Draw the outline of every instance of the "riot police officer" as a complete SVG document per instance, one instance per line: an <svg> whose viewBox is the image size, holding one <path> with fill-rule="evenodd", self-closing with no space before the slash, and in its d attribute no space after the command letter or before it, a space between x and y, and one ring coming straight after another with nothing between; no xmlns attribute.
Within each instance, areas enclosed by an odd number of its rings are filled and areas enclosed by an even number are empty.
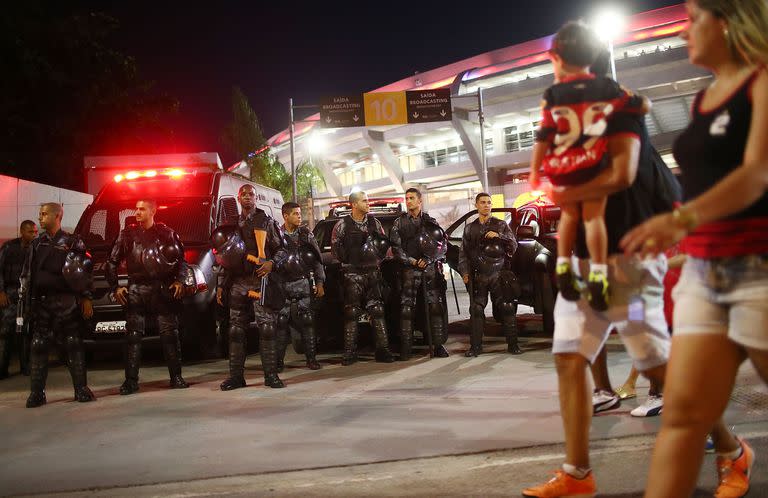
<svg viewBox="0 0 768 498"><path fill-rule="evenodd" d="M343 365L351 365L357 361L357 321L364 305L368 312L375 335L376 348L375 361L388 363L394 361L389 346L384 315L385 311L381 285L382 275L380 269L381 262L386 256L390 243L384 236L384 231L380 222L368 214L370 209L367 194L361 191L350 194L351 214L338 221L332 230L332 254L342 263L344 303L344 344Z"/></svg>
<svg viewBox="0 0 768 498"><path fill-rule="evenodd" d="M502 328L506 338L508 352L512 354L521 354L518 344L516 315L519 292L519 285L514 274L511 270L511 258L517 247L517 242L508 224L501 220L491 216L492 200L488 193L479 193L475 199L475 205L478 211L478 218L465 226L459 260L459 270L470 293L470 347L464 356L476 358L482 351L482 341L485 319L485 309L490 291L491 298L502 319Z"/></svg>
<svg viewBox="0 0 768 498"><path fill-rule="evenodd" d="M24 262L31 247L31 242L37 235L37 227L32 220L24 220L20 226L20 237L8 241L0 247L0 380L8 377L8 370L11 353L15 346L18 351L21 373L29 376L30 335L26 327L22 327L21 333L17 334L16 320L19 295L20 278Z"/></svg>
<svg viewBox="0 0 768 498"><path fill-rule="evenodd" d="M422 211L422 194L417 188L409 188L405 194L407 212L396 218L390 232L390 239L393 245L393 254L396 260L403 265L400 276L401 290L401 312L400 329L401 345L400 360L404 361L410 359L413 339L413 323L416 306L417 297L421 289L426 289L427 296L422 296L427 306L431 330L424 333L431 333L435 357L448 357L449 353L443 345L447 339L443 320L444 308L441 298L444 282L441 262L447 251L447 241L444 232L435 219Z"/></svg>
<svg viewBox="0 0 768 498"><path fill-rule="evenodd" d="M217 302L223 306L224 292L228 293L229 315L229 376L219 387L224 391L245 387L246 333L251 324L250 320L254 317L259 333L260 353L266 386L273 388L283 388L284 384L278 375L277 330L276 323L278 310L282 307L284 300L278 283L272 277L271 272L285 257L284 245L280 228L276 221L255 205L256 191L252 185L245 184L239 189L238 199L241 209L237 226L228 230L224 227L218 228L212 240L217 260L222 269L217 286Z"/></svg>
<svg viewBox="0 0 768 498"><path fill-rule="evenodd" d="M279 349L278 354L278 368L282 370L286 348L289 341L291 324L295 325L302 337L305 351L306 364L309 369L316 370L322 368L316 359L316 343L313 302L315 298L323 298L324 292L325 274L319 246L312 232L305 226L301 226L302 220L301 208L297 203L287 202L282 207L282 212L285 222L282 228L286 247L286 257L279 266L278 274L286 301L278 316Z"/></svg>
<svg viewBox="0 0 768 498"><path fill-rule="evenodd" d="M31 392L26 403L27 408L37 407L46 403L45 387L47 378L49 346L52 339L61 340L65 345L68 366L73 382L75 400L87 403L96 399L87 385L87 375L81 331L83 318L89 319L93 313L91 298L92 278L92 264L82 241L78 237L61 230L63 207L56 203L45 203L40 206L39 223L44 232L32 242L22 271L20 292L31 300L32 331L31 354Z"/></svg>
<svg viewBox="0 0 768 498"><path fill-rule="evenodd" d="M176 232L164 224L154 221L158 203L150 198L137 201L135 214L136 224L128 225L122 230L113 244L106 265L106 278L116 301L126 307L126 351L125 380L120 388L120 395L131 395L139 390L139 371L141 360L141 341L145 331L147 319L155 319L160 338L163 354L168 368L171 388L180 389L190 387L182 377L181 354L178 330L181 297L188 267L184 259L184 248ZM127 261L128 287L118 287L118 268L123 260Z"/></svg>

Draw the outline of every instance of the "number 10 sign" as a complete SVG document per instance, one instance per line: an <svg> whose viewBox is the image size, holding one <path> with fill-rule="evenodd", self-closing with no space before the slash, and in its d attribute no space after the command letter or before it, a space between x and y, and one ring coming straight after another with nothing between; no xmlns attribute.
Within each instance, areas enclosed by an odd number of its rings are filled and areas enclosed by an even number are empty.
<svg viewBox="0 0 768 498"><path fill-rule="evenodd" d="M320 120L323 127L372 126L401 125L412 123L440 121L450 121L452 117L452 111L450 89L444 89L367 93L363 94L360 100L360 94L349 96L335 96L325 98L321 107Z"/></svg>

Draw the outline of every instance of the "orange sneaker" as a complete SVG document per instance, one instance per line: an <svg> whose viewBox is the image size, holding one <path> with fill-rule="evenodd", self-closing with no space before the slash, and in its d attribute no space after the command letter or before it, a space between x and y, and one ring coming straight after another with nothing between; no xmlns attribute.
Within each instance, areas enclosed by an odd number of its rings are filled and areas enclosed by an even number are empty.
<svg viewBox="0 0 768 498"><path fill-rule="evenodd" d="M754 452L750 446L741 438L737 438L742 448L742 455L734 460L728 459L719 455L716 460L719 479L719 484L715 494L715 498L739 498L745 496L749 490L749 485L751 469L754 462Z"/></svg>
<svg viewBox="0 0 768 498"><path fill-rule="evenodd" d="M597 490L592 472L590 472L582 479L578 479L561 470L557 470L554 478L544 484L526 489L522 491L523 497L534 498L591 498L595 496Z"/></svg>

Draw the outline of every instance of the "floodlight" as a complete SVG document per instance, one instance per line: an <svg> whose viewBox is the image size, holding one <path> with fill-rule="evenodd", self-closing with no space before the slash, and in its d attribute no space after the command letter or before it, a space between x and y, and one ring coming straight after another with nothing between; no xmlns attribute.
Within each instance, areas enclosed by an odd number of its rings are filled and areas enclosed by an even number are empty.
<svg viewBox="0 0 768 498"><path fill-rule="evenodd" d="M591 24L597 35L602 41L612 42L624 30L626 22L625 16L618 10L614 8L606 8L598 13Z"/></svg>

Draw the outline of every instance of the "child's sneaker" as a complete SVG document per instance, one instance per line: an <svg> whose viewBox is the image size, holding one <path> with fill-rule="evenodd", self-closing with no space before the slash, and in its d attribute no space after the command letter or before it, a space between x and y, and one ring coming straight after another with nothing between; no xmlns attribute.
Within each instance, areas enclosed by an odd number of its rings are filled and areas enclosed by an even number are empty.
<svg viewBox="0 0 768 498"><path fill-rule="evenodd" d="M597 491L595 481L591 471L582 479L578 479L561 470L557 470L553 479L541 485L522 490L522 496L530 498L589 498L594 497Z"/></svg>
<svg viewBox="0 0 768 498"><path fill-rule="evenodd" d="M609 286L607 277L604 273L598 272L590 272L587 285L588 291L588 300L591 307L597 311L606 311L608 308L608 298Z"/></svg>
<svg viewBox="0 0 768 498"><path fill-rule="evenodd" d="M578 301L581 297L579 290L576 285L576 280L569 263L559 263L556 267L557 284L560 292L564 299L571 301Z"/></svg>

